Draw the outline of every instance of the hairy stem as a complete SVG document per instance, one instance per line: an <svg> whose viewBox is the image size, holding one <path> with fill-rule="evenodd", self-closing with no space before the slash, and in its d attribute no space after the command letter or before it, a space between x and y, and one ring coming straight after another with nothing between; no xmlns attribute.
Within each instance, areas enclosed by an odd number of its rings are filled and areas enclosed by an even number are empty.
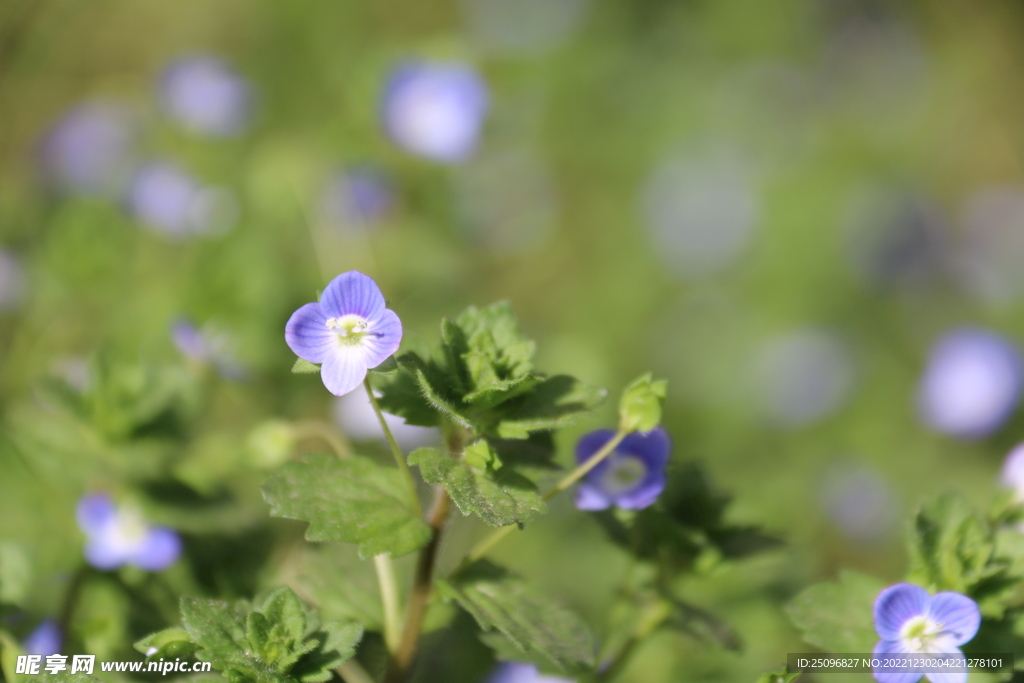
<svg viewBox="0 0 1024 683"><path fill-rule="evenodd" d="M384 620L384 639L389 653L395 653L398 647L401 627L401 620L399 598L393 562L389 553L383 553L373 557L381 595Z"/></svg>
<svg viewBox="0 0 1024 683"><path fill-rule="evenodd" d="M417 562L414 581L408 605L404 627L399 644L384 679L385 683L400 683L406 675L415 657L433 585L433 574L445 522L449 512L451 500L443 486L439 485L435 487L435 498L427 519L432 532L430 541L420 552Z"/></svg>
<svg viewBox="0 0 1024 683"><path fill-rule="evenodd" d="M379 423L391 450L397 466L406 482L409 491L410 501L416 515L422 514L417 493L416 486L403 454L387 424L378 402L367 377L364 381L364 385L371 404L377 416Z"/></svg>
<svg viewBox="0 0 1024 683"><path fill-rule="evenodd" d="M608 442L585 462L580 465L562 479L549 491L542 497L545 502L549 501L584 476L612 453L629 432L620 428ZM518 527L514 525L509 525L496 530L476 544L454 573L457 573L473 562L480 559L509 534Z"/></svg>

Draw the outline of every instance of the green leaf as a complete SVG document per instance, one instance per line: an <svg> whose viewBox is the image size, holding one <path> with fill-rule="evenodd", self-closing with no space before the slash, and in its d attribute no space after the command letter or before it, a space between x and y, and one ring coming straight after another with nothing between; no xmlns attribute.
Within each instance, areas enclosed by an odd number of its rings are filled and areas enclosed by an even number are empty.
<svg viewBox="0 0 1024 683"><path fill-rule="evenodd" d="M396 359L394 356L390 356L380 364L375 367L368 370L368 372L378 375L382 375L386 376L395 374L399 372L400 368Z"/></svg>
<svg viewBox="0 0 1024 683"><path fill-rule="evenodd" d="M839 582L819 583L804 590L786 606L786 611L794 625L801 631L805 641L829 653L867 653L872 651L878 637L874 629L872 611L875 599L885 587L884 583L874 578L850 571L840 573Z"/></svg>
<svg viewBox="0 0 1024 683"><path fill-rule="evenodd" d="M999 526L973 509L961 494L952 492L921 508L912 521L909 543L910 566L907 579L934 592L947 590L963 593L977 601L983 614L998 617L1003 613L1024 574L1024 550L1016 545L1014 537L999 533Z"/></svg>
<svg viewBox="0 0 1024 683"><path fill-rule="evenodd" d="M404 481L396 469L382 466L367 458L356 456L340 459L325 455L311 455L303 462L288 463L271 476L263 488L264 499L270 504L272 515L309 522L306 538L313 541L330 541L358 544L360 555L366 558L385 552L397 557L413 552L427 543L431 534L430 529L411 507Z"/></svg>
<svg viewBox="0 0 1024 683"><path fill-rule="evenodd" d="M188 658L192 657L198 647L192 642L189 633L179 628L169 628L149 635L133 644L133 647L146 656L146 662L161 659Z"/></svg>
<svg viewBox="0 0 1024 683"><path fill-rule="evenodd" d="M544 379L532 388L530 392L512 399L503 409L495 431L499 438L526 438L534 431L559 429L573 425L578 418L596 408L608 396L605 389L582 384L570 376L560 375Z"/></svg>
<svg viewBox="0 0 1024 683"><path fill-rule="evenodd" d="M637 379L624 389L621 397L619 410L620 418L620 426L627 431L649 431L653 429L661 422L662 412L662 402L666 395L667 389L667 380L661 380L653 381L651 373L647 373Z"/></svg>
<svg viewBox="0 0 1024 683"><path fill-rule="evenodd" d="M756 683L790 683L796 680L800 676L800 672L790 672L787 664L782 667L774 671L766 672L759 677Z"/></svg>
<svg viewBox="0 0 1024 683"><path fill-rule="evenodd" d="M500 463L494 450L489 447L486 441L481 440L466 449L466 461L461 461L436 448L420 448L409 455L409 463L418 466L425 481L436 484L443 484L451 497L464 515L475 514L492 526L504 526L516 523L521 527L547 509L532 481L509 468L494 469L494 463Z"/></svg>
<svg viewBox="0 0 1024 683"><path fill-rule="evenodd" d="M542 663L549 663L562 672L579 673L592 669L594 662L594 644L588 629L580 617L529 586L524 580L497 566L485 561L480 561L468 567L449 580L439 580L438 587L443 596L456 601L475 618L482 629L499 631L529 658Z"/></svg>
<svg viewBox="0 0 1024 683"><path fill-rule="evenodd" d="M26 598L33 581L32 563L25 547L13 542L0 542L0 603L19 604Z"/></svg>
<svg viewBox="0 0 1024 683"><path fill-rule="evenodd" d="M320 372L320 366L298 357L292 367L291 372L297 374L316 374Z"/></svg>
<svg viewBox="0 0 1024 683"><path fill-rule="evenodd" d="M234 683L249 682L286 683L293 681L316 683L329 680L332 669L352 656L363 632L361 624L332 622L321 627L316 613L304 606L289 588L282 587L257 597L251 605L246 600L231 604L222 601L182 598L182 619L188 636L196 646L202 648L196 654L202 661L208 661ZM162 632L139 642L173 639L176 635Z"/></svg>

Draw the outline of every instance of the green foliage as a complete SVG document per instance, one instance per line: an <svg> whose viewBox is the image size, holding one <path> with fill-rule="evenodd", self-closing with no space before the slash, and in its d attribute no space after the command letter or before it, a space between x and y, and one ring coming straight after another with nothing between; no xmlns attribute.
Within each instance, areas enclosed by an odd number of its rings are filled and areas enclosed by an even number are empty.
<svg viewBox="0 0 1024 683"><path fill-rule="evenodd" d="M271 514L309 522L306 538L315 541L332 541L358 544L361 556L367 558L380 553L389 553L396 557L411 553L425 544L430 539L430 529L416 513L407 497L406 489L400 473L395 469L382 466L365 457L353 456L342 459L321 454L308 455L304 462L292 462L285 465L271 476L263 488L264 497L271 507Z"/></svg>
<svg viewBox="0 0 1024 683"><path fill-rule="evenodd" d="M759 677L756 683L790 683L799 677L800 672L790 672L788 665L784 665L783 667L774 671L766 672Z"/></svg>
<svg viewBox="0 0 1024 683"><path fill-rule="evenodd" d="M730 523L725 516L730 498L715 491L702 471L695 463L668 469L666 489L653 506L635 512L612 509L596 513L595 517L611 539L641 559L657 563L666 575L691 570L697 562L716 562L722 559L737 559L779 547L782 543L753 526Z"/></svg>
<svg viewBox="0 0 1024 683"><path fill-rule="evenodd" d="M984 615L999 617L1006 608L1006 599L1013 595L1019 582L1024 578L1024 548L1013 538L999 534L1002 519L982 516L958 493L948 493L921 508L913 518L910 530L909 546L910 566L907 580L922 586L933 592L948 590L965 594L977 601Z"/></svg>
<svg viewBox="0 0 1024 683"><path fill-rule="evenodd" d="M24 546L13 542L0 542L0 603L19 604L28 595L33 577L32 563L27 550Z"/></svg>
<svg viewBox="0 0 1024 683"><path fill-rule="evenodd" d="M333 622L321 625L317 614L304 606L290 589L282 587L257 597L252 604L242 601L232 604L215 600L183 598L181 603L182 621L191 641L201 649L196 653L199 659L209 662L233 683L269 682L278 683L317 683L331 679L333 668L350 658L362 636L362 626L354 622L346 623Z"/></svg>
<svg viewBox="0 0 1024 683"><path fill-rule="evenodd" d="M577 673L590 669L594 662L594 645L587 626L576 614L535 590L524 580L504 569L486 561L480 561L466 568L450 579L438 581L440 593L445 597L456 601L475 618L482 629L500 631L519 651L519 659L529 659L545 669L554 668L562 672Z"/></svg>
<svg viewBox="0 0 1024 683"><path fill-rule="evenodd" d="M191 637L188 632L178 628L169 628L149 635L133 644L134 648L146 656L146 661L155 661L162 658L168 660L179 658L192 658L199 646L192 642Z"/></svg>
<svg viewBox="0 0 1024 683"><path fill-rule="evenodd" d="M297 358L294 363L290 371L295 374L318 374L320 371L320 366L301 358Z"/></svg>
<svg viewBox="0 0 1024 683"><path fill-rule="evenodd" d="M667 380L653 380L650 372L635 380L625 388L621 396L619 410L621 428L626 431L650 431L660 424L662 416L662 404L667 392Z"/></svg>
<svg viewBox="0 0 1024 683"><path fill-rule="evenodd" d="M874 628L872 610L875 598L885 587L884 582L852 571L843 571L837 582L820 583L809 587L798 595L787 605L786 610L795 626L800 630L805 641L829 653L870 653L878 639Z"/></svg>
<svg viewBox="0 0 1024 683"><path fill-rule="evenodd" d="M404 417L409 424L436 426L444 418L478 435L493 438L524 439L534 432L570 426L582 414L596 407L605 397L606 391L584 385L565 375L549 377L533 372L534 344L522 337L509 304L500 302L481 308L469 307L454 322L446 319L441 323L441 346L432 353L406 352L397 358L401 371L385 377L374 377L374 384L382 392L381 405L387 411Z"/></svg>
<svg viewBox="0 0 1024 683"><path fill-rule="evenodd" d="M486 441L482 440L466 447L461 461L437 448L420 448L409 455L409 463L418 466L425 482L443 485L464 515L475 514L493 527L517 524L522 527L547 509L533 482L510 467L502 467L496 451Z"/></svg>

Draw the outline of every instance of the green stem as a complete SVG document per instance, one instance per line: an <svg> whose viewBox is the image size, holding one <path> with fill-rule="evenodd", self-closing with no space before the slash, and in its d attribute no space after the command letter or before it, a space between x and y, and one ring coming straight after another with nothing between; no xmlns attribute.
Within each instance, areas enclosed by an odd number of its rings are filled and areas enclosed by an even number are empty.
<svg viewBox="0 0 1024 683"><path fill-rule="evenodd" d="M346 683L375 683L375 681L356 659L352 658L340 665L335 669Z"/></svg>
<svg viewBox="0 0 1024 683"><path fill-rule="evenodd" d="M384 639L389 653L395 653L399 644L401 621L399 598L393 562L389 553L382 553L374 557L374 563L377 575L382 601L384 621Z"/></svg>
<svg viewBox="0 0 1024 683"><path fill-rule="evenodd" d="M394 459L406 482L409 491L410 502L417 517L422 514L415 483L403 454L387 424L376 397L373 392L368 375L364 382L365 389L383 432L392 452Z"/></svg>
<svg viewBox="0 0 1024 683"><path fill-rule="evenodd" d="M630 432L620 428L608 442L585 462L580 465L562 479L549 491L543 496L543 500L547 502L576 482L613 453L615 449ZM515 525L509 525L496 530L473 547L465 559L455 571L457 573L473 562L483 557L498 543L514 530L519 528Z"/></svg>
<svg viewBox="0 0 1024 683"><path fill-rule="evenodd" d="M595 679L595 683L605 683L613 681L625 667L635 652L638 645L652 633L671 613L672 607L667 601L659 599L647 607L640 617L631 634L615 656L600 670Z"/></svg>

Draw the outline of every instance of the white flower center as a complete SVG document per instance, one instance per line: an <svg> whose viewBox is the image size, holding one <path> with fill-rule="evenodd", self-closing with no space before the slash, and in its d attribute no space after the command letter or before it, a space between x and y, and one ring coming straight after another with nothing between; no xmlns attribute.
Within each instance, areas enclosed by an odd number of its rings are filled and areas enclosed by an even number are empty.
<svg viewBox="0 0 1024 683"><path fill-rule="evenodd" d="M637 456L616 454L609 462L609 466L602 478L603 487L607 493L614 495L626 492L634 488L644 477L647 473L647 465Z"/></svg>
<svg viewBox="0 0 1024 683"><path fill-rule="evenodd" d="M335 318L328 318L326 322L326 327L336 332L336 338L339 344L352 345L359 343L363 335L369 327L368 322L360 316L353 314L350 314Z"/></svg>
<svg viewBox="0 0 1024 683"><path fill-rule="evenodd" d="M945 634L942 629L942 625L922 615L909 619L900 630L900 639L907 644L910 650L914 652L937 652L936 646L940 645Z"/></svg>
<svg viewBox="0 0 1024 683"><path fill-rule="evenodd" d="M149 532L149 528L138 510L131 507L122 507L107 526L105 533L107 543L112 547L123 553L131 553L144 543Z"/></svg>

